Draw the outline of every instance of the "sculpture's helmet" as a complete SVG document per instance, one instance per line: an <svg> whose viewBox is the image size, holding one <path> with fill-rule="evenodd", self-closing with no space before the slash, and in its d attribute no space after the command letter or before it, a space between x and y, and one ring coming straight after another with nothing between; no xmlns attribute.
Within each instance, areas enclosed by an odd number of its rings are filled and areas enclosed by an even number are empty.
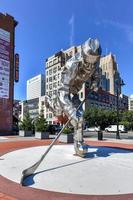
<svg viewBox="0 0 133 200"><path fill-rule="evenodd" d="M86 41L85 42L82 46L83 51L87 56L88 54L95 55L101 55L101 49L100 44L98 40L99 39L92 39L90 38Z"/></svg>

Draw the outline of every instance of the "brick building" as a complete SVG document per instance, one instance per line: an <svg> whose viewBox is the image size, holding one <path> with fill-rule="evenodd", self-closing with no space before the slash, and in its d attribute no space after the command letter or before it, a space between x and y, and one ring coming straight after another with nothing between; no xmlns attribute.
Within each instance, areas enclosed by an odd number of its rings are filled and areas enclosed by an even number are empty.
<svg viewBox="0 0 133 200"><path fill-rule="evenodd" d="M1 13L0 14L0 132L4 133L8 133L12 131L13 125L13 109L14 89L14 82L15 78L14 75L15 69L14 64L15 62L14 57L15 37L15 28L17 25L17 21L11 16L7 14L6 15Z"/></svg>

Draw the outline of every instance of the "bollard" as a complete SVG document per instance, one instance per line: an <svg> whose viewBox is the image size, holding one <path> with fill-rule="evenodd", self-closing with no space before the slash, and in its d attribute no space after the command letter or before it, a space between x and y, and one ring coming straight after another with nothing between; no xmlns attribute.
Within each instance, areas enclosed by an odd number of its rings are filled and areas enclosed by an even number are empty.
<svg viewBox="0 0 133 200"><path fill-rule="evenodd" d="M98 140L103 140L103 132L102 131L98 131Z"/></svg>

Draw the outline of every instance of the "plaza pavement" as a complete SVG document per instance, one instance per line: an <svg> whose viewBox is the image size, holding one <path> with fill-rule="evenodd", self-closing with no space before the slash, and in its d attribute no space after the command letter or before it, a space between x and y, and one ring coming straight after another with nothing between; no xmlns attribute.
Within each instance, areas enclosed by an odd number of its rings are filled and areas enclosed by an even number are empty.
<svg viewBox="0 0 133 200"><path fill-rule="evenodd" d="M2 176L0 176L0 200L44 200L95 200L133 200L133 194L115 195L85 195L69 194L57 192L52 192L44 190L31 188L29 187L24 187L19 184L12 181ZM50 144L52 140L51 139L47 140L39 140L32 138L23 138L18 136L14 136L4 137L0 136L0 156L4 155L5 153L13 151L19 149L23 149L23 148L39 146L48 145ZM85 138L86 143L93 146L115 147L119 148L128 149L132 149L133 151L133 140L121 140L109 139L105 139L101 141L98 141L97 138ZM59 142L55 143L59 145Z"/></svg>

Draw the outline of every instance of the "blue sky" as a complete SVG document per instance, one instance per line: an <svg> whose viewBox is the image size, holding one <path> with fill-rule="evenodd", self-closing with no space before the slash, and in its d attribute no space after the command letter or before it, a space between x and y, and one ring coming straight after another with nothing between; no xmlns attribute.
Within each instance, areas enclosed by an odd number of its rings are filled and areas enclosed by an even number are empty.
<svg viewBox="0 0 133 200"><path fill-rule="evenodd" d="M16 37L15 42L16 48L16 52L20 54L20 78L19 83L15 83L15 99L26 99L26 81L30 78L40 73L44 73L45 67L45 59L61 49L66 49L73 45L78 45L82 43L90 37L97 38L99 39L102 47L102 54L110 53L111 52L116 55L116 59L119 66L120 73L126 84L123 88L123 94L129 95L133 93L133 10L132 12L133 4L133 0L59 0L24 0L20 1L16 0L0 0L0 12L7 13L13 16L19 23L16 29Z"/></svg>

